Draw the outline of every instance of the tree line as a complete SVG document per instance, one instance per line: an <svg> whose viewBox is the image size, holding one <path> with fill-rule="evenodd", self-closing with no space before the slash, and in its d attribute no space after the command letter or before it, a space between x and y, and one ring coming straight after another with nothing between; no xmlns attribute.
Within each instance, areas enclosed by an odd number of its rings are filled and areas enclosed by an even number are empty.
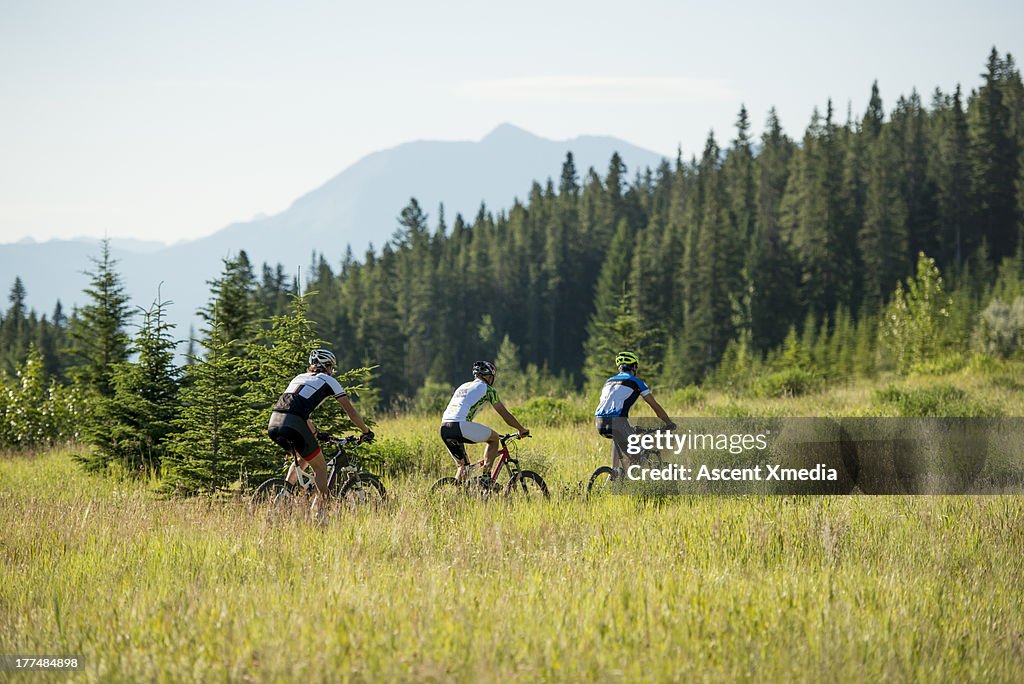
<svg viewBox="0 0 1024 684"><path fill-rule="evenodd" d="M449 226L441 206L433 223L415 198L402 210L393 240L357 261L349 252L335 268L324 255L313 262L312 285L324 295L310 305L321 334L338 348L347 365L380 363L377 383L383 397L408 396L430 381L449 384L463 376L472 358L493 358L506 335L524 362L580 386L602 380L617 346L633 347L645 358L645 370L664 385L706 382L732 345L742 344L760 358L780 349L791 332L810 326L832 335L838 325L874 327L900 281L914 273L919 253L927 254L948 277L947 288L971 287L971 315L977 315L1002 263L1019 255L1024 212L1024 86L1014 60L992 49L980 87L970 93L934 91L927 106L917 92L899 98L887 114L876 83L865 113L840 120L831 103L813 114L801 140L790 139L773 109L759 141L751 139L748 111L740 109L733 138L724 147L711 133L700 156L637 172L631 177L617 154L602 177L592 168L581 177L569 153L556 180L534 184L525 200L494 216L483 207L471 221L457 215Z"/></svg>

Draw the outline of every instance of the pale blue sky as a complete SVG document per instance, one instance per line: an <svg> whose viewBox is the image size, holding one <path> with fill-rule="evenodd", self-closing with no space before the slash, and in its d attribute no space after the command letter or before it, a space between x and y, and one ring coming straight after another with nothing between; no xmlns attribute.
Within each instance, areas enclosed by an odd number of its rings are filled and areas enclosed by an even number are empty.
<svg viewBox="0 0 1024 684"><path fill-rule="evenodd" d="M591 0L576 2L521 0L515 3L331 2L70 2L0 0L0 242L86 235L174 241L209 234L234 221L276 212L370 152L418 139L477 140L503 121L555 140L583 134L612 135L672 157L679 145L687 156L699 152L710 128L724 144L731 138L739 105L745 102L758 134L770 106L776 105L787 133L799 138L816 107L831 97L843 119L849 102L857 114L863 111L873 80L878 79L886 108L915 85L928 98L935 87L975 89L992 45L1019 58L1024 49L1024 2L979 0L969 3L866 1L835 6L819 2L726 3Z"/></svg>

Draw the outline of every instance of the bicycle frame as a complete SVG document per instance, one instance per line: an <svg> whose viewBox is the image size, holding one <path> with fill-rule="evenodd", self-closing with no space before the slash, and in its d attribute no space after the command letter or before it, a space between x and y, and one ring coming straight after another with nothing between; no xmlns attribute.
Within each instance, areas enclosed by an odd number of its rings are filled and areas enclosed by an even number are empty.
<svg viewBox="0 0 1024 684"><path fill-rule="evenodd" d="M300 488L305 492L315 489L315 475L307 463L302 461L298 455L292 452L292 461L287 470L285 476L285 480L291 483L293 472L295 480L292 484ZM333 474L333 463L328 463L328 484Z"/></svg>
<svg viewBox="0 0 1024 684"><path fill-rule="evenodd" d="M660 451L656 449L642 449L640 453L635 455L626 454L627 466L632 465L638 465L642 467L649 466L659 467L663 462ZM638 426L634 428L634 434L644 435L645 434L653 434L657 432L657 429L643 428Z"/></svg>
<svg viewBox="0 0 1024 684"><path fill-rule="evenodd" d="M311 470L307 468L306 464L301 463L299 458L293 454L293 461L290 465L285 479L290 482L293 471L296 480L294 484L304 490L306 490L315 485L315 477Z"/></svg>
<svg viewBox="0 0 1024 684"><path fill-rule="evenodd" d="M295 485L307 491L315 487L315 476L308 467L308 462L304 462L295 451L291 451L292 462L289 466L285 476L286 481L291 482L291 474L295 473L296 480ZM350 438L342 438L333 443L338 448L335 452L327 461L327 475L328 489L338 474L347 469L354 473L358 469L353 465L348 465L338 468L337 463L339 458L344 452L344 446L355 442Z"/></svg>
<svg viewBox="0 0 1024 684"><path fill-rule="evenodd" d="M512 457L507 443L519 438L517 433L511 433L499 436L500 446L498 454L490 473L491 479L496 481L503 467L507 466L510 479L514 477L519 468L518 459ZM486 458L469 465L471 471L486 466Z"/></svg>

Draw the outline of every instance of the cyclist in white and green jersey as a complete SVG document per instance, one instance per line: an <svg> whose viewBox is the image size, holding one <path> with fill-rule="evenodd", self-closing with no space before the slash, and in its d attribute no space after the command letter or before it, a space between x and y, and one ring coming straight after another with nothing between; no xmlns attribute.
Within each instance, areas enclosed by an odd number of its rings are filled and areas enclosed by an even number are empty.
<svg viewBox="0 0 1024 684"><path fill-rule="evenodd" d="M451 455L458 465L457 478L461 480L467 478L469 471L465 444L486 442L485 458L486 470L488 475L499 450L499 434L487 426L472 421L476 414L486 404L490 403L508 425L516 430L520 437L528 436L529 432L508 410L501 402L493 386L497 368L489 361L479 361L473 364L474 379L457 388L442 417L440 435Z"/></svg>

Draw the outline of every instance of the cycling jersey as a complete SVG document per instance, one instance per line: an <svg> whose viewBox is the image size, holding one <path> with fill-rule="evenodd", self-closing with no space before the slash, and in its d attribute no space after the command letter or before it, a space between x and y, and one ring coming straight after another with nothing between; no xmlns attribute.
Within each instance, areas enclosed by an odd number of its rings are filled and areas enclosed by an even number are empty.
<svg viewBox="0 0 1024 684"><path fill-rule="evenodd" d="M344 390L336 379L324 373L307 373L299 374L294 378L273 408L273 412L295 415L307 420L315 409L328 397L339 397L346 396Z"/></svg>
<svg viewBox="0 0 1024 684"><path fill-rule="evenodd" d="M456 390L442 417L442 422L458 422L471 421L475 415L485 402L494 404L500 401L497 393L494 388L481 379L476 379L465 383Z"/></svg>
<svg viewBox="0 0 1024 684"><path fill-rule="evenodd" d="M639 397L644 397L650 394L651 390L643 381L631 374L624 371L608 379L604 385L599 404L595 412L595 417L602 418L627 417L630 409Z"/></svg>

